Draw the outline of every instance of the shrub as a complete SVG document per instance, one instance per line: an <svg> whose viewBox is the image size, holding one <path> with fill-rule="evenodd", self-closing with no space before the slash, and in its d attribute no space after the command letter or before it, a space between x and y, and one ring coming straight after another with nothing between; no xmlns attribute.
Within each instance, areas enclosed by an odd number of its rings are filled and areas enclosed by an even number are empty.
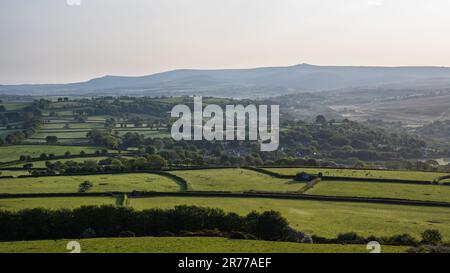
<svg viewBox="0 0 450 273"><path fill-rule="evenodd" d="M209 229L205 230L204 230L193 232L184 231L179 234L180 236L189 237L201 237L199 236L206 237L225 237L229 235L226 233L224 233L217 229L211 230L207 230Z"/></svg>
<svg viewBox="0 0 450 273"><path fill-rule="evenodd" d="M176 236L176 234L172 232L168 231L164 231L160 233L160 236L165 237L172 237Z"/></svg>
<svg viewBox="0 0 450 273"><path fill-rule="evenodd" d="M389 239L387 239L383 237L378 237L371 235L373 236L369 236L366 241L368 242L375 241L381 244L383 244Z"/></svg>
<svg viewBox="0 0 450 273"><path fill-rule="evenodd" d="M274 241L282 239L284 232L289 226L287 221L279 212L275 211L266 211L260 214L255 212L252 212L246 217L246 221L248 232L255 235L259 238L265 240L272 240Z"/></svg>
<svg viewBox="0 0 450 273"><path fill-rule="evenodd" d="M231 232L228 237L231 239L235 239L250 240L254 240L258 239L254 236L250 234L244 232L234 231L235 232Z"/></svg>
<svg viewBox="0 0 450 273"><path fill-rule="evenodd" d="M92 182L89 181L86 181L82 182L79 186L79 192L82 193L86 192L92 188L93 186Z"/></svg>
<svg viewBox="0 0 450 273"><path fill-rule="evenodd" d="M347 233L340 233L337 237L337 241L340 243L362 243L366 240L365 239L354 232L349 232Z"/></svg>
<svg viewBox="0 0 450 273"><path fill-rule="evenodd" d="M387 244L396 245L416 245L417 243L416 239L410 235L408 234L403 234L399 235L395 235L387 239Z"/></svg>
<svg viewBox="0 0 450 273"><path fill-rule="evenodd" d="M304 239L305 235L304 233L288 227L283 232L284 234L282 239L283 241L296 242L300 242Z"/></svg>
<svg viewBox="0 0 450 273"><path fill-rule="evenodd" d="M50 144L54 144L58 142L58 137L56 136L48 136L45 138L47 143Z"/></svg>
<svg viewBox="0 0 450 273"><path fill-rule="evenodd" d="M131 231L123 231L119 233L119 237L136 237L135 233Z"/></svg>
<svg viewBox="0 0 450 273"><path fill-rule="evenodd" d="M313 242L315 243L326 244L330 244L337 243L337 239L331 239L315 235L311 235L313 236L310 236Z"/></svg>
<svg viewBox="0 0 450 273"><path fill-rule="evenodd" d="M84 230L81 235L82 238L95 238L97 235L94 229L90 228L88 228Z"/></svg>
<svg viewBox="0 0 450 273"><path fill-rule="evenodd" d="M438 230L428 229L429 230L425 230L421 235L422 239L421 243L425 244L429 244L434 245L438 244L442 242L442 236L440 232Z"/></svg>
<svg viewBox="0 0 450 273"><path fill-rule="evenodd" d="M308 235L305 235L303 239L302 238L301 243L305 243L312 244L314 243L312 236Z"/></svg>
<svg viewBox="0 0 450 273"><path fill-rule="evenodd" d="M119 207L124 207L128 206L129 202L129 200L127 194L119 194L116 198L116 206Z"/></svg>
<svg viewBox="0 0 450 273"><path fill-rule="evenodd" d="M450 247L444 246L426 245L422 245L420 246L411 248L407 250L407 253L450 253Z"/></svg>

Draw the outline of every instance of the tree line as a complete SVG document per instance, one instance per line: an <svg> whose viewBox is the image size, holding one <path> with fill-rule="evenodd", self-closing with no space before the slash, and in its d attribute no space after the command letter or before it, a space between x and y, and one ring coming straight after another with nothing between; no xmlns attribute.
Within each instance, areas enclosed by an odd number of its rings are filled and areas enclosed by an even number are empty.
<svg viewBox="0 0 450 273"><path fill-rule="evenodd" d="M125 206L102 205L104 206L85 206L71 210L67 209L50 210L42 208L26 209L18 211L10 211L0 210L0 241L42 240L49 239L75 238L110 237L173 236L217 236L238 239L254 239L274 241L282 241L302 243L351 244L366 244L372 240L387 245L405 245L419 247L413 251L428 250L433 246L440 246L439 251L449 250L448 244L443 242L442 234L437 230L428 229L421 233L420 241L407 233L385 237L379 237L373 236L363 237L354 232L341 233L335 238L326 238L314 235L308 235L289 226L288 222L278 211L251 212L244 216L231 212L226 212L218 208L214 208L183 205L168 209L148 209L139 211ZM120 203L126 203L125 199Z"/></svg>
<svg viewBox="0 0 450 273"><path fill-rule="evenodd" d="M216 230L220 232L240 232L262 240L281 240L288 232L292 233L287 221L279 212L272 211L258 212L252 212L244 217L232 212L226 213L221 209L190 206L179 206L169 209L150 209L139 211L130 208L105 205L103 206L86 206L71 210L66 209L52 210L40 208L22 210L14 212L10 211L0 211L0 241L36 240L47 239L74 238L87 237L87 233L92 237L118 237L125 233L137 236L163 236L169 234L177 235L186 232L195 232L207 230Z"/></svg>

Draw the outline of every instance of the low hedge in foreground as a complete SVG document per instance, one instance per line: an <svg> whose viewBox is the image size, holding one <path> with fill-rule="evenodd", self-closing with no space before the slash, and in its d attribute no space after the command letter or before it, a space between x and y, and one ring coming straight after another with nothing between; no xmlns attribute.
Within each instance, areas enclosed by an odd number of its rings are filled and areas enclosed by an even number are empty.
<svg viewBox="0 0 450 273"><path fill-rule="evenodd" d="M390 237L382 237L370 236L366 238L361 236L354 232L340 233L336 238L330 239L317 236L313 235L312 238L316 243L335 244L367 244L368 242L375 241L383 245L412 246L428 245L429 246L437 246L442 244L442 237L441 233L437 230L432 229L428 229L421 233L421 240L418 240L412 236L406 233L402 234L394 235Z"/></svg>
<svg viewBox="0 0 450 273"><path fill-rule="evenodd" d="M206 230L217 230L221 232L240 232L251 235L258 239L267 240L282 240L286 233L292 234L292 230L288 225L287 220L281 216L279 212L269 211L260 213L252 212L245 216L240 216L234 213L226 213L220 209L207 208L192 206L180 206L170 209L151 209L140 211L124 207L116 207L109 205L101 206L86 206L71 210L66 209L52 210L40 208L23 210L15 212L5 211L0 211L0 241L32 240L87 237L117 237L126 234L133 234L137 236L161 236L167 234L180 234L188 232L196 232ZM303 232L298 234L302 236Z"/></svg>

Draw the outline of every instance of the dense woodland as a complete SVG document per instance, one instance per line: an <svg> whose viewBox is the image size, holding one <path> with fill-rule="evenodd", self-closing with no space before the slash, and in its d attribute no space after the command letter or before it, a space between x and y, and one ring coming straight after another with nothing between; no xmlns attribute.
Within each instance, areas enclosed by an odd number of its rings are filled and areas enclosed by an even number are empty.
<svg viewBox="0 0 450 273"><path fill-rule="evenodd" d="M450 138L450 120L445 120L443 121L436 121L426 125L419 129L419 130L423 135L436 138L441 138L448 141Z"/></svg>

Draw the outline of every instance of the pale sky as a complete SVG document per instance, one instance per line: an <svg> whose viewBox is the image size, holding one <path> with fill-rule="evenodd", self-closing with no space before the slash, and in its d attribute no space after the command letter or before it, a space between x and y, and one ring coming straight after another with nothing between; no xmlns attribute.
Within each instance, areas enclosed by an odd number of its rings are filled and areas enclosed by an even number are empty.
<svg viewBox="0 0 450 273"><path fill-rule="evenodd" d="M58 83L82 81L105 75L143 75L180 68L242 68L266 66L284 66L302 63L326 65L450 66L450 1L446 0L81 0L81 6L69 6L66 2L75 0L0 0L0 84L29 83Z"/></svg>

